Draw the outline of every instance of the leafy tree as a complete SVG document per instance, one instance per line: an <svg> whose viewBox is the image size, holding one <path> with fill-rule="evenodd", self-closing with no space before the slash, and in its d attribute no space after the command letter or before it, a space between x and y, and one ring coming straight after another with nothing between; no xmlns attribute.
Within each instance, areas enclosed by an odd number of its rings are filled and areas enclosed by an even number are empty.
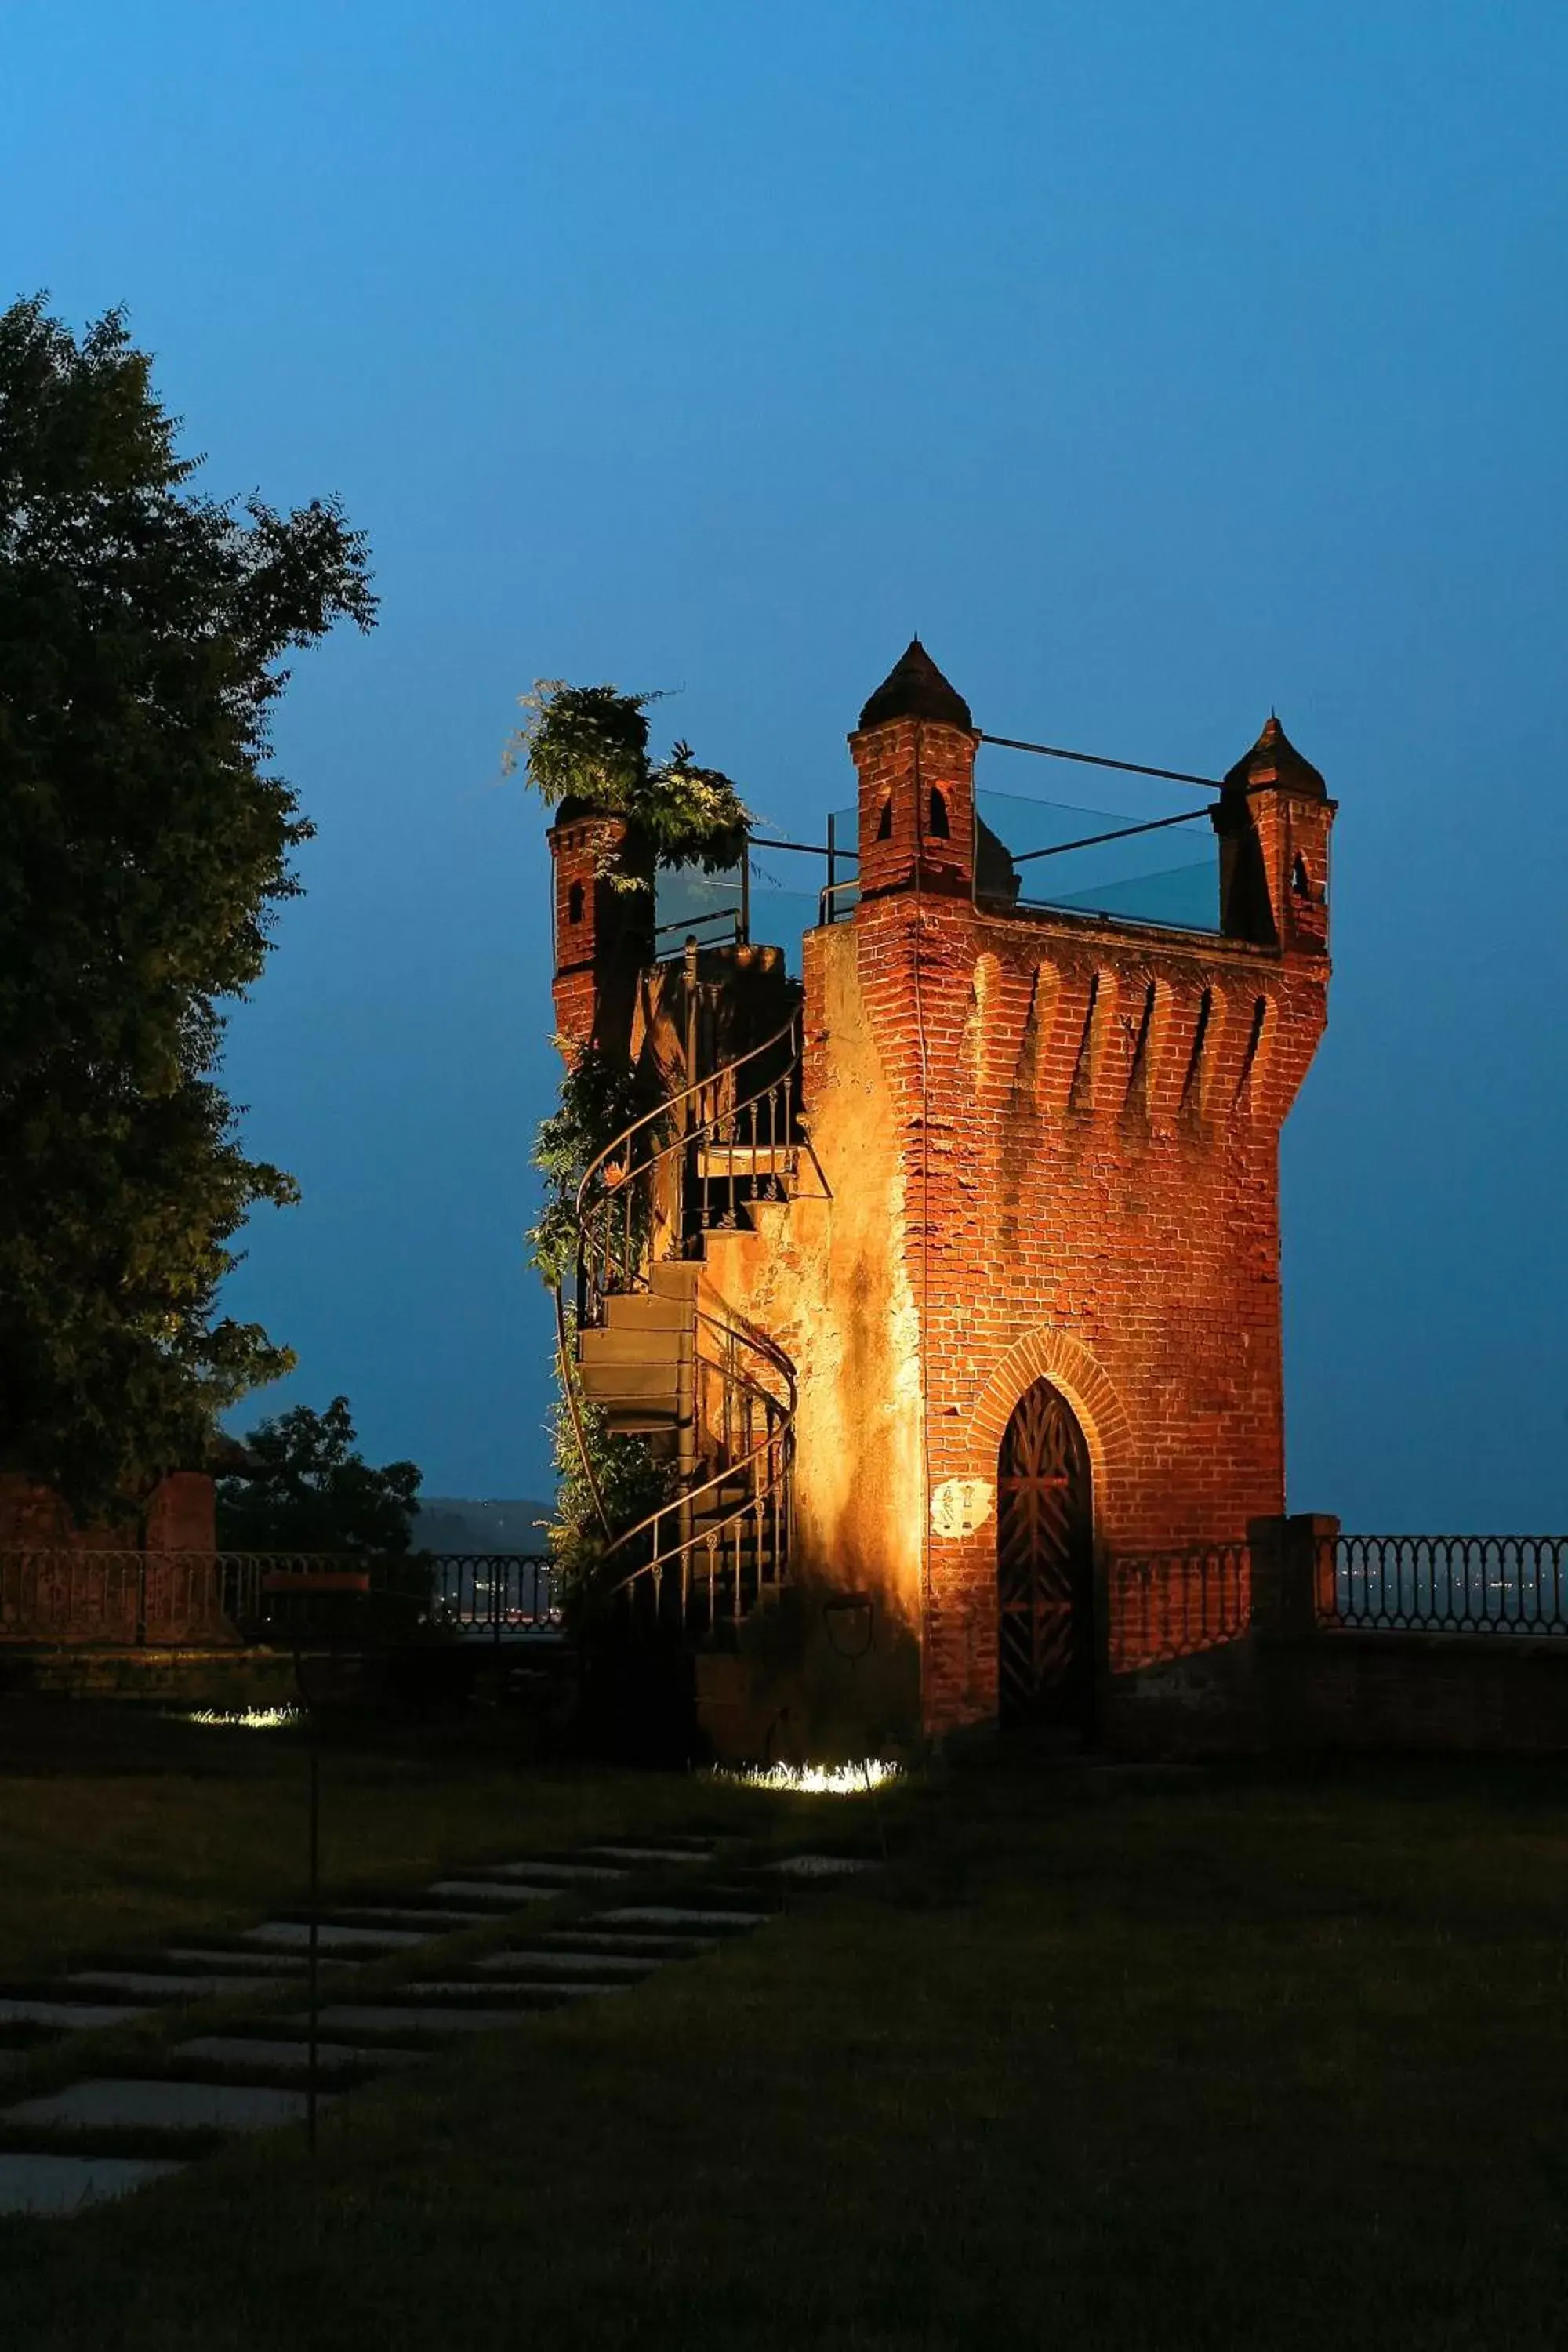
<svg viewBox="0 0 1568 2352"><path fill-rule="evenodd" d="M284 653L317 642L339 617L373 625L365 543L331 499L282 514L253 496L240 506L203 496L119 311L76 337L37 298L0 310L0 1465L56 1486L80 1515L125 1508L166 1468L199 1465L217 1412L293 1362L258 1326L215 1318L217 1286L237 1257L228 1245L255 1202L291 1202L293 1180L240 1149L234 1109L217 1082L226 1000L244 996L263 968L275 907L297 890L289 854L311 833L287 782L268 770L270 710L288 680Z"/></svg>
<svg viewBox="0 0 1568 2352"><path fill-rule="evenodd" d="M303 1405L264 1421L244 1440L255 1468L252 1476L222 1478L217 1486L218 1540L225 1549L283 1551L348 1551L392 1558L408 1553L422 1475L414 1462L395 1461L376 1469L355 1450L355 1433L347 1399L340 1394L321 1414Z"/></svg>

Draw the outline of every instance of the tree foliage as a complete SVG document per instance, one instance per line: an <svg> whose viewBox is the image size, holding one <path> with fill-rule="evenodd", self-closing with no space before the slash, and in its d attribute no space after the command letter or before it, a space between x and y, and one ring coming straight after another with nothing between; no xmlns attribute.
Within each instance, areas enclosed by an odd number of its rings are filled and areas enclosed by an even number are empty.
<svg viewBox="0 0 1568 2352"><path fill-rule="evenodd" d="M218 1539L226 1549L311 1552L343 1551L390 1558L408 1553L422 1473L411 1461L395 1461L377 1469L354 1448L355 1433L347 1399L340 1394L322 1413L302 1406L261 1422L244 1442L256 1467L252 1476L223 1478L217 1487Z"/></svg>
<svg viewBox="0 0 1568 2352"><path fill-rule="evenodd" d="M549 808L574 801L602 814L623 816L659 865L695 863L712 872L730 869L744 856L752 818L732 781L721 772L698 765L688 744L678 740L663 761L649 759L647 709L658 695L624 692L610 684L578 688L559 680L542 680L520 701L530 716L508 750L509 769L521 761L528 782ZM607 874L617 887L645 887L643 878L612 862Z"/></svg>
<svg viewBox="0 0 1568 2352"><path fill-rule="evenodd" d="M198 1465L217 1412L293 1360L258 1327L215 1316L217 1286L237 1257L229 1244L254 1202L294 1200L293 1181L269 1163L247 1159L217 1076L226 1000L244 995L263 969L275 908L297 890L289 854L311 833L287 782L268 770L270 712L288 678L284 654L316 642L343 615L365 629L374 618L363 541L331 499L281 514L254 497L238 506L203 495L118 311L75 338L37 299L0 310L0 1465L55 1486L80 1514L126 1507L166 1468Z"/></svg>

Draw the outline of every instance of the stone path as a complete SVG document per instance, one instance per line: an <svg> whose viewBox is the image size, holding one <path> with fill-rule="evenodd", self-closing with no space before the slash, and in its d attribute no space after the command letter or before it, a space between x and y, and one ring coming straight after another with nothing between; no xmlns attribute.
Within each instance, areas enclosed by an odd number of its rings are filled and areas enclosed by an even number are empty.
<svg viewBox="0 0 1568 2352"><path fill-rule="evenodd" d="M500 1864L386 1902L331 1905L318 1927L323 1991L318 2012L318 2105L342 2099L358 2081L428 2060L456 2035L513 2030L539 2013L602 1996L626 1995L670 1962L714 1951L762 1926L794 1887L837 1883L873 1865L848 1856L802 1854L720 1878L718 1848L702 1841L645 1844L628 1841L584 1848L580 1853ZM191 2004L223 2003L213 2028L149 2052L144 2067L113 2074L100 2070L0 2111L0 2213L66 2217L177 2170L222 2137L298 2122L307 2114L310 2019L294 2005L305 1989L309 1922L292 1916L266 1921L235 1937L182 1941L140 1967L82 1969L44 1990L0 1995L0 2023L59 2042ZM509 1941L442 1964L443 1944L488 1926L531 1932L528 1942ZM604 1904L551 1928L525 1914L563 1901ZM681 1901L681 1879L701 1882Z"/></svg>

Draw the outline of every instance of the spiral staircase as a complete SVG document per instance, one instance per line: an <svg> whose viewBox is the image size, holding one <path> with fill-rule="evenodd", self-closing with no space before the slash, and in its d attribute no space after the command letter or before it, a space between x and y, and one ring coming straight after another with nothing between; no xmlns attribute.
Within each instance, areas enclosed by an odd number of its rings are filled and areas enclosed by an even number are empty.
<svg viewBox="0 0 1568 2352"><path fill-rule="evenodd" d="M723 1647L744 1619L776 1594L789 1578L796 1386L794 1366L775 1342L704 1299L702 1278L709 1235L752 1227L762 1203L788 1201L805 1141L799 1120L800 1010L773 1034L677 1092L619 1135L587 1169L575 1199L578 1246L574 1299L557 1294L563 1383L592 1486L591 1455L583 1437L582 1402L599 1410L611 1434L659 1438L672 1463L672 1497L629 1528L615 1528L600 1501L606 1542L601 1590L639 1622L676 1629L690 1641Z"/></svg>

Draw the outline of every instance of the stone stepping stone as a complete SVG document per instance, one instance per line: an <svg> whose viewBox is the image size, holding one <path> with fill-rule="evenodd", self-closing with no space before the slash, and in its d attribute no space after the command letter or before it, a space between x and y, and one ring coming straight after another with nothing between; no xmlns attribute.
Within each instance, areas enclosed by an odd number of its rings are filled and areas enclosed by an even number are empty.
<svg viewBox="0 0 1568 2352"><path fill-rule="evenodd" d="M301 2119L307 2112L307 2094L297 2090L250 2084L215 2084L156 2079L90 2078L0 2111L0 2121L9 2126L45 2125L90 2130L147 2129L247 2131L268 2129Z"/></svg>
<svg viewBox="0 0 1568 2352"><path fill-rule="evenodd" d="M467 1980L426 1981L408 1984L404 1990L411 1996L422 1998L442 1997L494 2000L510 1993L522 2010L599 1995L629 1991L635 1988L621 1980L591 1982L553 1979L546 1984L476 1982Z"/></svg>
<svg viewBox="0 0 1568 2352"><path fill-rule="evenodd" d="M467 1898L501 1907L546 1902L555 1899L556 1889L524 1885L514 1882L470 1880L446 1880L435 1884L429 1890L432 1895L447 1897Z"/></svg>
<svg viewBox="0 0 1568 2352"><path fill-rule="evenodd" d="M485 2010L440 2006L342 2004L322 2010L321 2022L340 2031L444 2033L510 2030L531 2012L520 2007ZM484 1988L493 1996L495 1988Z"/></svg>
<svg viewBox="0 0 1568 2352"><path fill-rule="evenodd" d="M496 1878L528 1880L544 1883L558 1882L564 1885L577 1881L591 1882L619 1881L630 1874L626 1867L605 1864L575 1862L523 1862L497 1866L493 1874Z"/></svg>
<svg viewBox="0 0 1568 2352"><path fill-rule="evenodd" d="M628 1956L596 1950L548 1950L506 1951L479 1959L480 1969L521 1977L534 1976L543 1979L607 1974L639 1978L647 1976L665 1963L658 1958Z"/></svg>
<svg viewBox="0 0 1568 2352"><path fill-rule="evenodd" d="M125 2195L153 2179L184 2168L179 2161L41 2154L0 2154L0 2214L47 2218L68 2217L98 2203Z"/></svg>
<svg viewBox="0 0 1568 2352"><path fill-rule="evenodd" d="M334 1914L334 1922L348 1925L381 1925L416 1928L424 1927L430 1937L454 1932L460 1928L493 1918L493 1911L473 1909L426 1908L412 1906L405 1907L341 1907Z"/></svg>
<svg viewBox="0 0 1568 2352"><path fill-rule="evenodd" d="M690 1908L658 1905L627 1907L595 1915L600 1925L662 1927L709 1927L738 1929L761 1925L772 1915L756 1910Z"/></svg>
<svg viewBox="0 0 1568 2352"><path fill-rule="evenodd" d="M224 1969L249 1974L264 1971L269 1974L289 1975L306 1969L308 1958L297 1955L243 1949L239 1950L174 1947L159 1955L165 1961L204 1969L215 1972Z"/></svg>
<svg viewBox="0 0 1568 2352"><path fill-rule="evenodd" d="M665 1935L626 1929L600 1932L593 1928L554 1930L544 1939L550 1946L654 1960L697 1956L715 1948L714 1939L692 1935Z"/></svg>
<svg viewBox="0 0 1568 2352"><path fill-rule="evenodd" d="M267 2073L300 2074L310 2070L310 2045L307 2040L274 2040L249 2036L211 2035L179 2043L171 2054L175 2059L200 2060ZM395 2067L426 2062L427 2053L391 2047L367 2048L342 2043L318 2042L317 2065L328 2069L350 2066Z"/></svg>
<svg viewBox="0 0 1568 2352"><path fill-rule="evenodd" d="M848 1876L877 1869L879 1865L873 1861L843 1855L804 1853L786 1856L765 1865L767 1872L804 1879L814 1879Z"/></svg>
<svg viewBox="0 0 1568 2352"><path fill-rule="evenodd" d="M79 2030L101 2029L141 2019L152 2013L149 2004L113 2004L40 1999L19 1999L0 1997L0 2022L30 2023Z"/></svg>
<svg viewBox="0 0 1568 2352"><path fill-rule="evenodd" d="M258 1991L268 1989L271 1979L258 1975L164 1972L150 1969L89 1970L73 1972L64 1980L68 1985L142 1994L162 2000L204 2000L221 1993Z"/></svg>
<svg viewBox="0 0 1568 2352"><path fill-rule="evenodd" d="M604 1845L588 1849L590 1855L596 1860L600 1858L633 1864L691 1864L710 1862L714 1858L711 1847L702 1849L628 1845Z"/></svg>
<svg viewBox="0 0 1568 2352"><path fill-rule="evenodd" d="M413 1946L426 1939L416 1932L394 1928L337 1927L322 1922L317 1931L318 1949L323 1951L378 1949L390 1951ZM308 1951L311 1932L308 1922L278 1919L247 1931L249 1940Z"/></svg>

